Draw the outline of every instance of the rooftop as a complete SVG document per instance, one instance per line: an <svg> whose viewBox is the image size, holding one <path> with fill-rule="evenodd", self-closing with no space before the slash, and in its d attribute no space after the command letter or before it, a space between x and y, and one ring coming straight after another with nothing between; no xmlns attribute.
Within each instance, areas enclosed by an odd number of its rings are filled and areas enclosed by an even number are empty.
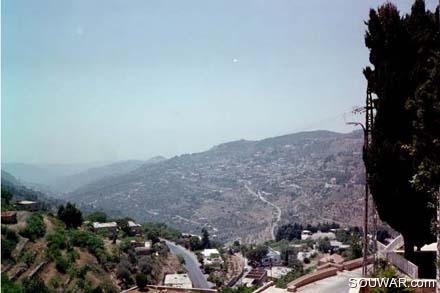
<svg viewBox="0 0 440 293"><path fill-rule="evenodd" d="M167 274L165 277L164 284L167 286L171 286L179 288L192 288L192 283L188 275L186 274Z"/></svg>
<svg viewBox="0 0 440 293"><path fill-rule="evenodd" d="M97 229L100 228L115 228L117 227L117 223L115 222L109 222L105 223L93 222L93 228Z"/></svg>
<svg viewBox="0 0 440 293"><path fill-rule="evenodd" d="M21 200L23 201L18 201L17 204L22 205L36 204L38 202L26 200Z"/></svg>

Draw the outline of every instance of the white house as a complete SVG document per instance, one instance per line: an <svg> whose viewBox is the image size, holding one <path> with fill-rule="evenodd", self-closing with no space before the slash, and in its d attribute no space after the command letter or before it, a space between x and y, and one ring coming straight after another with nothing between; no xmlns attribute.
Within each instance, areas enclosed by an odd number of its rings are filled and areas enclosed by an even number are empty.
<svg viewBox="0 0 440 293"><path fill-rule="evenodd" d="M189 289L193 288L192 283L188 275L186 274L168 274L165 276L164 285L166 286L178 288L182 288Z"/></svg>
<svg viewBox="0 0 440 293"><path fill-rule="evenodd" d="M263 266L278 265L282 264L281 259L281 253L269 247L267 255L261 259L261 262Z"/></svg>
<svg viewBox="0 0 440 293"><path fill-rule="evenodd" d="M303 230L301 233L301 240L305 240L311 237L312 233L311 231L307 230Z"/></svg>
<svg viewBox="0 0 440 293"><path fill-rule="evenodd" d="M204 265L220 265L224 263L223 259L222 259L218 250L216 249L204 249L202 252L203 257L203 261Z"/></svg>

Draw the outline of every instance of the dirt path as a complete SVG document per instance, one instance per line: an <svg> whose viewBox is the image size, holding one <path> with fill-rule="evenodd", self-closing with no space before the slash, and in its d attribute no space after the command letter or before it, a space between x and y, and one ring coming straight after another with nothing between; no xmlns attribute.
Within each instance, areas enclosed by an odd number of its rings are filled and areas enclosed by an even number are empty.
<svg viewBox="0 0 440 293"><path fill-rule="evenodd" d="M253 191L248 185L245 185L245 187L249 193L256 197L266 204L270 205L272 207L276 210L274 219L273 223L269 224L271 225L271 234L272 240L275 240L275 230L278 224L281 220L281 208L269 201L261 195L261 192L257 191L258 192Z"/></svg>

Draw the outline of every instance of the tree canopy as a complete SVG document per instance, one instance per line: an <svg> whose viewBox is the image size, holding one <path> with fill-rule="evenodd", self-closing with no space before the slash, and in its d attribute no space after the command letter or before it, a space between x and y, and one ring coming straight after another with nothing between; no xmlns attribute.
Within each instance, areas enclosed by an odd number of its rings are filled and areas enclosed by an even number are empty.
<svg viewBox="0 0 440 293"><path fill-rule="evenodd" d="M68 202L65 207L61 205L58 210L57 214L59 219L63 222L64 222L67 228L76 228L82 225L83 220L81 211L77 208L75 204Z"/></svg>
<svg viewBox="0 0 440 293"><path fill-rule="evenodd" d="M414 245L418 247L435 240L431 227L435 214L434 188L440 184L439 160L440 152L440 109L439 84L440 52L438 10L434 13L426 9L423 0L416 0L409 15L401 16L395 5L388 2L377 9L370 10L369 19L366 23L368 28L365 37L365 43L370 52L370 61L374 68L367 67L363 70L370 91L377 96L375 103L375 116L372 131L372 142L364 154L364 160L369 177L368 182L381 219L403 235L405 243L405 253L408 258L412 254Z"/></svg>

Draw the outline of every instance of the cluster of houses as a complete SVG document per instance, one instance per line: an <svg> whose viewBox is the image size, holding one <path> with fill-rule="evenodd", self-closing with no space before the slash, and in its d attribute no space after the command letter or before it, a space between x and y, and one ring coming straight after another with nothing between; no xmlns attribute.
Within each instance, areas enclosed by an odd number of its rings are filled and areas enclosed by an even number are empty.
<svg viewBox="0 0 440 293"><path fill-rule="evenodd" d="M267 278L279 278L289 273L293 269L282 266L281 253L269 247L266 255L260 261L261 266L250 270L241 280L241 284L248 286L261 285L267 282ZM301 239L304 240L311 239L315 243L312 248L304 244L291 244L297 251L297 259L303 263L306 259L310 259L317 255L318 251L316 247L318 241L323 238L328 238L330 243L331 251L341 252L349 248L349 245L344 244L341 242L336 240L336 230L328 232L319 232L313 233L307 230L303 230L301 234ZM316 265L320 266L325 265L330 263L339 264L343 263L345 260L342 256L336 253L330 254L325 252L317 261Z"/></svg>

